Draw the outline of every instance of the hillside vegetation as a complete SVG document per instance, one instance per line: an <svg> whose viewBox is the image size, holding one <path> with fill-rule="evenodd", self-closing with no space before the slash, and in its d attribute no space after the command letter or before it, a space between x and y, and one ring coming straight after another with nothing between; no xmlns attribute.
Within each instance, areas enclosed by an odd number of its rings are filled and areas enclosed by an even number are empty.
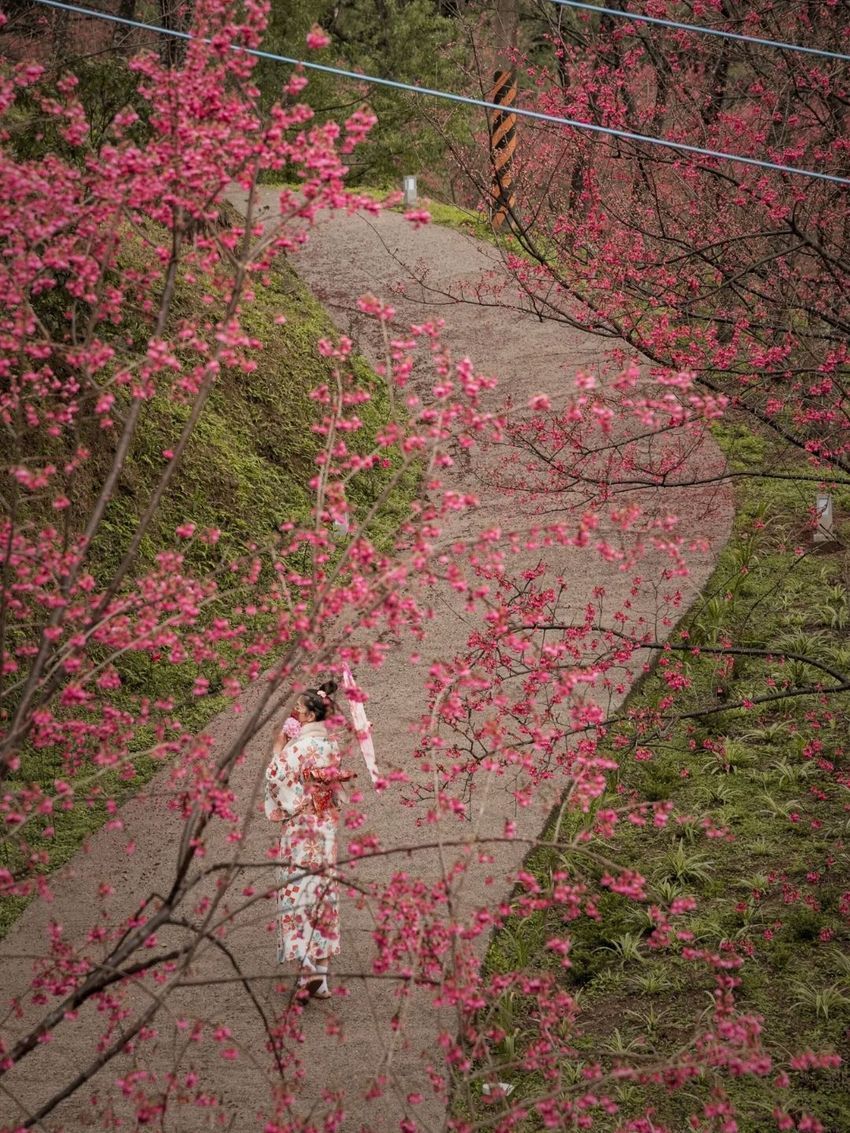
<svg viewBox="0 0 850 1133"><path fill-rule="evenodd" d="M848 1073L805 1068L791 1075L790 1089L777 1091L772 1081L790 1050L845 1051L850 1017L850 872L847 858L850 693L828 694L835 678L803 660L777 656L785 651L846 672L850 590L846 548L850 492L836 491L837 543L818 548L803 524L811 484L759 478L760 469L804 473L769 439L731 422L715 430L733 472L756 474L738 489L734 532L707 586L670 640L686 651L665 651L634 689L601 747L620 766L589 817L574 811L542 833L543 842L557 838L565 850L539 849L526 862L545 894L559 870L578 882L597 880L609 860L648 879L644 904L614 893L602 896L595 915L563 923L556 907L532 915L515 915L493 939L485 964L490 979L521 966L555 972L576 1000L582 1033L575 1041L575 1059L562 1067L564 1093L583 1090L593 1074L693 1055L701 1024L712 1008L713 977L681 957L688 945L741 959L738 1009L761 1020L762 1038L775 1063L772 1074L723 1081L706 1068L680 1093L627 1081L612 1088L622 1112L599 1125L612 1133L649 1106L664 1129L685 1130L695 1097L707 1102L722 1085L737 1107L740 1133L764 1133L776 1127L770 1112L779 1101L793 1112L812 1112L830 1133L850 1132ZM499 1005L492 1056L495 1073L515 1088L500 1107L521 1108L552 1087L522 1065L535 1033L528 1025L529 1000L509 990ZM641 799L672 803L672 820L664 830L621 821L612 840L594 835L594 814ZM653 924L650 906L695 897L696 909L675 922L689 937L666 950L648 947ZM654 724L672 673L688 682L676 703L677 720L661 733ZM457 1112L493 1112L494 1105L465 1086L457 1087ZM567 970L547 943L560 936L571 940ZM529 1132L545 1127L532 1115L513 1127ZM722 646L731 640L741 652L724 656ZM800 690L821 686L824 694L800 695Z"/></svg>
<svg viewBox="0 0 850 1133"><path fill-rule="evenodd" d="M318 340L336 333L328 316L286 261L279 260L242 314L244 329L261 343L253 373L223 371L191 439L179 471L141 545L136 571L150 567L159 551L173 546L175 528L186 523L222 532L215 549L196 542L187 553L208 570L243 551L272 545L281 524L306 520L312 498L309 488L320 440L311 428L318 412L309 392L329 378L329 362L317 352ZM165 463L162 454L174 444L190 408L164 396L151 401L92 551L93 573L106 578L121 558ZM159 664L145 652L127 652L116 664L123 684L110 695L116 710L140 697L169 698L184 724L197 732L230 702L221 693L220 673L211 670L209 692L201 698L192 694L196 677L206 675L194 662ZM53 813L42 840L45 873L62 865L106 818L106 800L124 799L146 782L159 765L139 754L131 767L98 773L91 790L78 790L74 808ZM354 359L354 372L371 397L358 408L364 426L352 444L366 450L389 415L386 387L361 358ZM94 432L85 438L93 452L83 477L78 475L70 523L86 515L112 454L111 434ZM417 486L416 473L407 471L382 507L371 534L378 544L399 529ZM29 749L10 786L34 782L49 789L61 771L57 754ZM353 483L350 502L354 508L379 496L394 473L391 465ZM198 316L201 288L183 281L177 289L172 318ZM0 935L4 934L27 902L22 897L0 899ZM123 330L146 344L146 328L129 316ZM19 867L7 842L0 849L0 866ZM140 242L128 241L127 261L146 254ZM133 746L139 751L151 737L141 728ZM225 575L218 580L223 596L234 583ZM214 604L202 616L214 616ZM238 595L248 605L251 595Z"/></svg>

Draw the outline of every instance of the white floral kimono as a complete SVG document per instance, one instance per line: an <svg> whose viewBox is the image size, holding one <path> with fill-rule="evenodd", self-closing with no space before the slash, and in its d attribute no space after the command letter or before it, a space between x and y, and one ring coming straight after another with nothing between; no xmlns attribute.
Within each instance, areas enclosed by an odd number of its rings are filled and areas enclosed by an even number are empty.
<svg viewBox="0 0 850 1133"><path fill-rule="evenodd" d="M339 815L332 790L309 785L311 771L339 767L339 747L329 738L323 721L304 724L297 737L290 740L282 733L276 742L266 774L265 811L267 819L281 824L278 878L280 886L277 896L278 962L308 960L314 965L339 952L338 886L332 876L336 862L336 840Z"/></svg>

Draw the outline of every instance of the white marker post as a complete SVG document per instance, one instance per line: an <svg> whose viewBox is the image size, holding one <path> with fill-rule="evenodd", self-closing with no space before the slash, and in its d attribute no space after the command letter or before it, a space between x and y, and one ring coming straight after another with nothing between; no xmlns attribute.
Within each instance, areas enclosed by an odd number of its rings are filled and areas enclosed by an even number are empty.
<svg viewBox="0 0 850 1133"><path fill-rule="evenodd" d="M418 202L417 181L415 176L410 175L403 178L404 204L408 206L414 205Z"/></svg>
<svg viewBox="0 0 850 1133"><path fill-rule="evenodd" d="M830 494L818 494L816 498L816 515L817 525L814 535L814 543L830 542L834 539L833 518L833 503Z"/></svg>

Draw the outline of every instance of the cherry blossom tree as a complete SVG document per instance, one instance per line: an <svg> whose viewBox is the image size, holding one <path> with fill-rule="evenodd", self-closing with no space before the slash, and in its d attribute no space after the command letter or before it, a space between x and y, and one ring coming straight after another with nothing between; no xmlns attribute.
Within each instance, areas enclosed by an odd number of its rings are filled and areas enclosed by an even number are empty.
<svg viewBox="0 0 850 1133"><path fill-rule="evenodd" d="M530 49L515 54L524 79L526 103L547 114L829 175L832 182L587 131L523 120L514 173L518 195L513 226L520 253L511 262L529 305L542 316L612 334L658 366L694 373L702 386L734 398L734 405L807 454L815 467L846 474L844 415L847 325L847 99L846 34L835 5L774 5L765 13L713 2L696 6L689 21L722 34L704 34L549 5L540 6ZM680 4L631 5L655 19L683 20ZM478 199L485 199L488 175L477 176L471 155L456 154L473 178ZM822 55L759 45L754 38L800 44Z"/></svg>
<svg viewBox="0 0 850 1133"><path fill-rule="evenodd" d="M372 125L361 111L339 126L312 127L300 73L285 82L280 103L261 117L248 48L260 45L267 15L263 4L198 3L186 56L168 67L153 52L133 58L146 129L124 110L95 148L71 77L50 88L39 65L20 64L2 78L2 116L9 122L23 97L53 119L67 151L36 162L16 156L7 131L2 158L2 424L8 440L0 544L0 765L4 822L3 896L51 902L55 884L45 869L56 816L93 799L104 804L116 871L97 879L81 932L47 919L45 939L33 942L5 1019L2 1053L4 1127L151 1126L261 1127L272 1133L338 1128L367 1083L349 1083L349 1094L311 1079L311 1048L343 1033L339 1013L323 1017L324 1040L286 980L272 1008L241 955L246 933L264 936L275 851L254 822L260 780L251 745L274 726L288 697L324 673L382 668L392 639L428 658L410 759L377 784L394 807L412 809L408 841L387 845L355 791L343 816L349 839L338 868L353 910L368 910L370 953L352 977L395 988L385 1036L388 1052L417 1008L437 1013L440 1044L422 1067L430 1100L455 1129L515 1129L531 1118L548 1128L610 1128L618 1082L685 1088L699 1076L775 1075L778 1096L793 1071L836 1066L832 1052L801 1051L777 1062L765 1046L759 1021L736 1007L738 953L701 948L680 924L692 898L651 899L645 878L605 851L618 824L657 830L672 821L669 803L630 797L608 806L608 776L617 766L600 746L629 682L662 647L683 606L682 580L700 540L682 526L658 486L701 490L690 470L696 456L712 461L707 430L739 396L727 382L707 391L708 331L682 352L675 336L625 323L616 278L633 279L630 255L604 229L607 302L584 279L579 294L626 343L665 351L665 372L649 377L627 363L604 389L580 375L556 406L542 396L517 406L467 359L453 359L431 321L396 336L385 299L358 299L386 347L382 374L391 407L385 424L366 445L361 411L375 390L358 378L349 338L320 342L329 378L313 392L318 453L310 478L311 514L284 523L266 546L234 547L217 532L182 523L148 563L142 552L213 389L224 373L249 374L258 348L244 317L275 258L298 250L320 210L379 209L373 201L344 193L345 160ZM603 894L616 893L646 911L646 949L671 950L705 971L712 1002L673 1056L570 1071L582 1025L577 994L563 978L571 962L568 930L545 942L553 963L534 966L521 954L499 971L480 964L490 933L523 915L547 910L563 924L595 915ZM154 781L177 833L166 883L120 894L130 855L116 784L136 778L144 761L162 766ZM181 425L133 531L110 562L100 542L110 506L157 399L173 406ZM126 688L126 663L137 655L164 667L197 666L191 694L200 703L219 685L230 700L226 728L190 728L176 699ZM474 454L507 499L529 501L515 530L452 525L478 506L461 471ZM553 562L569 551L615 567L633 579L625 601L609 600L602 586L580 611ZM439 594L452 594L474 625L456 653L429 654L429 629ZM395 485L414 468L422 489L388 547L376 523ZM260 221L255 202L259 176L296 174L300 188L280 190L280 220ZM694 1128L734 1129L730 1104L720 1092L695 1107ZM228 1105L227 1067L236 1062L253 1089L250 1115ZM518 998L526 1005L530 1040L512 1050L504 1007ZM485 1116L464 1114L462 1081L487 1085L493 1106ZM536 847L561 855L546 886L519 859ZM535 1076L535 1091L513 1104L498 1083L515 1068ZM548 255L513 263L535 303ZM222 219L221 200L232 183L247 194L245 222ZM671 704L687 679L672 642L664 659ZM187 316L175 300L183 283L201 288L205 316ZM844 442L828 431L811 450L816 461L841 462ZM416 1088L404 1103L400 1129L412 1130L425 1097ZM365 1092L377 1104L387 1087L389 1052ZM235 996L209 1007L202 990L231 981ZM809 1118L788 1117L778 1101L776 1127L815 1130ZM623 1130L662 1129L647 1116L624 1119ZM57 769L49 784L29 771L43 757ZM481 902L470 879L479 877L493 901ZM559 301L580 290L557 277ZM752 349L748 366L771 373ZM602 224L589 204L582 225Z"/></svg>
<svg viewBox="0 0 850 1133"><path fill-rule="evenodd" d="M621 18L540 5L536 41L515 53L526 105L557 117L823 173L825 180L603 134L519 119L520 141L512 173L517 194L511 237L499 241L511 281L448 289L453 300L527 311L570 328L587 328L631 346L622 364L643 365L646 378L677 387L676 405L698 390L719 401L724 420L750 437L767 438L765 459L739 461L730 442L728 464L713 462L694 434L675 440L657 415L647 420L647 435L598 438L597 422L616 419L619 408L597 399L592 429L573 401L510 427L517 463L501 472L502 485L527 503L531 484L541 512L568 510L583 492L636 503L640 514L689 485L695 496L726 480L785 480L800 490L798 563L810 552L816 487L839 490L846 482L846 233L847 229L846 96L846 36L834 7L777 6L758 12L727 4L682 5L629 5L653 17L704 24L717 31L804 44L824 53L820 56ZM636 708L620 742L637 759L648 761L685 714L676 698L691 680L687 658L707 651L717 657L717 699L687 712L695 720L805 697L813 729L830 719L848 688L846 667L834 667L813 638L785 662L804 664L810 677L790 684L773 678L730 704L724 686L743 658L784 654L781 642L712 637L697 625L666 642L660 663L670 694L645 716ZM622 610L606 610L604 591L580 618L564 599L561 582L542 572L540 581L511 586L495 629L475 644L493 673L534 686L549 655L557 668L566 653L575 664L585 641L621 665L661 646L659 636ZM455 753L467 765L481 758L482 736L473 713L454 706ZM487 199L490 173L482 170L479 153L455 151L476 203ZM521 749L528 702L520 697L499 719ZM737 1128L727 1099L704 1116L709 1128ZM534 662L508 655L501 640L520 633ZM494 680L478 694L488 707L502 698ZM585 720L562 719L560 727L585 726ZM796 1126L779 1105L777 1121Z"/></svg>

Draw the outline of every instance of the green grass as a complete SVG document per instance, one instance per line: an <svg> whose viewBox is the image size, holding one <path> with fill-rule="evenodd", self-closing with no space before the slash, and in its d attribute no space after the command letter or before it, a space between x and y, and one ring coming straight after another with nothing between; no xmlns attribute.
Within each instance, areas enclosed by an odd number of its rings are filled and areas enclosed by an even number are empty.
<svg viewBox="0 0 850 1133"><path fill-rule="evenodd" d="M262 342L253 374L223 372L187 448L184 460L141 547L137 570L148 567L160 549L174 545L174 529L189 520L201 528L219 528L223 536L214 551L199 544L190 552L191 563L202 571L252 545L271 546L281 522L306 520L311 502L308 481L314 473L319 440L311 429L317 410L308 393L329 378L329 363L317 354L317 340L336 335L328 315L284 261L280 261L243 315L246 330ZM92 552L94 572L105 579L120 560L164 464L162 451L174 446L189 409L161 396L149 403L138 436ZM134 733L131 745L132 767L99 773L87 788L89 770L82 768L77 783L81 797L71 809L52 815L50 839L36 835L32 843L47 856L34 872L49 872L64 864L105 821L107 799L121 803L151 778L158 765L142 754L154 740L151 728ZM192 696L194 679L204 671L194 664L158 664L145 653L129 653L118 662L123 687L111 696L116 708L130 707L139 696L173 698L183 726L197 733L228 703L213 672L209 696ZM371 399L357 408L364 428L350 441L360 452L369 449L390 411L385 385L359 357L353 362L358 382L370 390ZM378 547L387 547L406 518L420 483L417 467L408 467L377 516L370 532ZM111 457L109 442L94 432L90 442L94 457L76 482L75 514L83 516ZM8 786L12 791L31 781L48 788L64 770L56 752L25 750L20 770ZM348 502L360 513L380 495L397 469L392 460L387 468L374 470L352 483ZM200 289L181 282L175 300L175 317L198 316ZM0 936L6 933L27 902L23 898L0 899ZM17 870L24 864L9 842L0 845L0 865ZM226 611L242 598L224 576L219 609ZM122 330L145 342L145 325L128 323ZM280 314L287 318L283 326L274 321ZM128 257L142 253L130 245ZM48 825L41 818L34 830Z"/></svg>
<svg viewBox="0 0 850 1133"><path fill-rule="evenodd" d="M844 1051L850 1019L850 927L838 908L841 894L849 890L847 791L850 696L841 693L824 704L810 696L678 722L664 735L641 735L635 714L658 704L668 690L658 666L632 691L624 711L634 717L611 729L602 748L620 764L600 805L615 805L625 797L672 800L675 817L666 830L644 830L622 823L616 838L599 846L608 857L647 876L652 900L666 905L679 893L696 897L697 910L677 923L694 934L697 945L715 950L728 941L746 955L738 1006L763 1018L765 1044L780 1058L802 1048ZM811 540L804 528L815 486L809 481L741 480L734 530L711 579L674 636L687 629L692 643L722 642L801 652L846 671L850 666L846 629L850 598L850 563L846 552L797 554L795 548ZM575 1057L564 1069L567 1079L584 1062L605 1066L637 1049L663 1057L681 1043L707 1004L712 980L681 957L681 945L655 953L642 944L650 928L642 906L609 892L599 900L600 917L563 924L557 908L512 920L491 941L484 973L508 972L522 964L556 971L558 961L541 946L554 935L572 937L572 968L558 978L581 996L581 1035L575 1039ZM762 1133L775 1128L769 1114L774 1101L813 1113L830 1133L850 1133L850 1076L844 1071L792 1073L790 1090L774 1091L768 1079L727 1079L722 1083L739 1110L740 1133ZM736 701L776 689L790 690L828 678L805 663L741 656L727 672L716 657L677 655L692 687L676 698L675 711ZM657 1121L682 1130L698 1100L708 1100L712 1083L708 1075L678 1094L632 1084L619 1087L620 1117L600 1118L594 1128L613 1132L619 1121L653 1107ZM716 431L733 469L794 468L770 442L736 423ZM513 1068L498 1075L516 1084L511 1102L533 1097L539 1081ZM537 850L526 863L545 887L557 858L554 852ZM848 545L850 498L844 488L834 493L839 539ZM561 829L565 837L587 827L587 817L572 814ZM521 1010L512 1022L520 1052L529 1038ZM700 821L706 815L726 836L709 838ZM649 763L632 758L638 744L653 751ZM458 1112L469 1113L470 1094L458 1094ZM530 1116L522 1130L544 1127ZM491 1111L472 1105L478 1119Z"/></svg>

